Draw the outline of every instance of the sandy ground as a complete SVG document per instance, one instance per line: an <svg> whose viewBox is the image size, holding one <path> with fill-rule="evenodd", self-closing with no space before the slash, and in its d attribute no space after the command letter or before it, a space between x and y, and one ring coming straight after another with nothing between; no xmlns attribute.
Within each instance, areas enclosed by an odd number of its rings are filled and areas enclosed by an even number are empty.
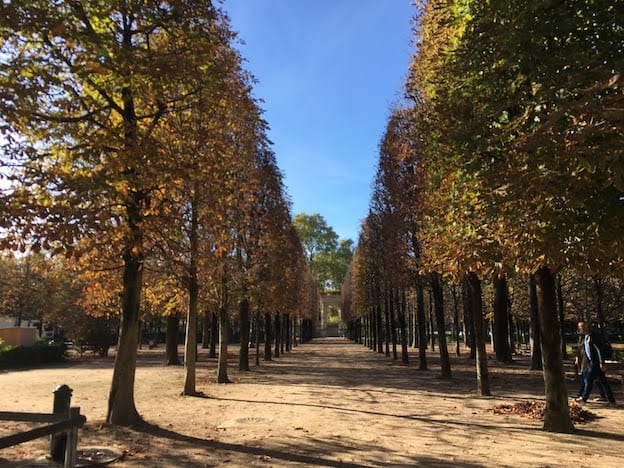
<svg viewBox="0 0 624 468"><path fill-rule="evenodd" d="M163 348L140 351L135 393L137 408L147 423L136 428L118 428L104 424L113 358L86 358L59 366L30 370L0 371L1 411L51 412L53 388L65 382L73 389L72 406L79 406L89 422L80 432L79 449L106 447L124 455L112 467L246 466L288 466L373 467L401 466L516 467L624 467L624 416L621 384L612 385L621 406L612 409L595 402L586 407L601 418L578 427L575 434L567 435L542 432L541 422L516 415L496 415L490 410L497 405L544 398L541 372L528 371L526 358L518 357L513 364L503 367L490 360L492 397L476 397L474 362L464 356L452 358L453 377L449 380L440 379L438 361L433 353L429 359L430 370L418 371L417 352L410 349L412 363L406 367L366 348L339 338L329 338L298 346L290 353L245 373L239 372L233 346L229 376L233 383L220 385L214 383L216 361L207 358L202 349L198 363L197 388L204 397L181 397L184 368L161 366ZM49 448L49 440L41 439L0 451L0 466L49 466L44 458ZM1 422L1 436L15 431L20 424ZM569 391L572 398L578 386L570 373Z"/></svg>

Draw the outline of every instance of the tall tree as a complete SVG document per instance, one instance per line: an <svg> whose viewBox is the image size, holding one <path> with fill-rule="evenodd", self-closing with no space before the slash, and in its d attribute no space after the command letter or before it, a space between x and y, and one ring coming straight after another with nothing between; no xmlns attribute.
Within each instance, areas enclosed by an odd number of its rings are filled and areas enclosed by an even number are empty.
<svg viewBox="0 0 624 468"><path fill-rule="evenodd" d="M163 159L155 135L164 115L184 107L189 99L205 85L202 79L222 46L232 39L227 26L209 0L162 2L54 2L34 1L3 3L0 23L3 63L0 75L2 125L9 137L5 146L5 157L11 158L13 184L8 200L14 216L10 234L3 240L12 246L75 252L78 245L91 250L103 245L116 247L123 267L120 338L109 398L107 422L129 426L140 419L134 401L134 385L143 267L147 248L154 232L158 232L158 221L150 212L152 196L164 175L159 164ZM80 238L94 239L93 243L75 243Z"/></svg>
<svg viewBox="0 0 624 468"><path fill-rule="evenodd" d="M561 365L554 363L561 350L559 327L550 291L552 274L566 265L588 268L620 268L623 254L614 237L622 220L622 168L616 161L621 159L620 117L623 99L621 88L621 49L623 30L612 18L623 12L623 5L603 1L582 3L550 2L537 5L529 1L481 2L461 0L450 2L428 2L419 33L422 40L413 70L412 83L424 92L433 125L431 130L432 154L432 207L445 207L441 212L432 211L427 247L432 257L465 270L487 273L496 265L536 273L537 290L544 293L537 305L541 323L543 355L548 409L544 425L548 430L568 432L571 426L565 404L559 404L566 385ZM597 161L597 154L607 155Z"/></svg>

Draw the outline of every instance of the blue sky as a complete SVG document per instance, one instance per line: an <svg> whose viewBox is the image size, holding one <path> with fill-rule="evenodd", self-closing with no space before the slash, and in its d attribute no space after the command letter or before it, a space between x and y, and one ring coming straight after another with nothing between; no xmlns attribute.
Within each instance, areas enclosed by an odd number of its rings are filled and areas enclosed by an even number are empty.
<svg viewBox="0 0 624 468"><path fill-rule="evenodd" d="M352 238L356 243L361 220L366 216L377 162L378 147L391 106L402 99L402 89L413 49L411 25L416 9L412 4L413 0L225 0L222 5L244 44L239 47L246 61L245 68L253 73L258 81L253 91L256 97L263 100L264 116L270 127L269 135L292 202L293 215L300 213L320 213L341 238Z"/></svg>

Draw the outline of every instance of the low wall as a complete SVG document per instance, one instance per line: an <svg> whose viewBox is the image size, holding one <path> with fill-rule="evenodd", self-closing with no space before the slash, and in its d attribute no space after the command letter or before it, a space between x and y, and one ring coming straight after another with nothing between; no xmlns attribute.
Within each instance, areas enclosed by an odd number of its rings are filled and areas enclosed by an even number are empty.
<svg viewBox="0 0 624 468"><path fill-rule="evenodd" d="M0 330L0 338L3 346L9 345L14 346L34 346L36 341L37 333L37 328L4 328Z"/></svg>

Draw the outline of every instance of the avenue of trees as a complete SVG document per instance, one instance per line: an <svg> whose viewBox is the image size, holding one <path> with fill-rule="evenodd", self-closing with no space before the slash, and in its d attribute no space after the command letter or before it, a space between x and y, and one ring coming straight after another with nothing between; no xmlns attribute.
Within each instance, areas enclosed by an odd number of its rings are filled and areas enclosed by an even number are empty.
<svg viewBox="0 0 624 468"><path fill-rule="evenodd" d="M166 322L166 362L177 365L177 330L185 323L184 395L197 395L195 369L199 331L214 358L219 343L217 382L227 383L227 347L234 322L240 334L240 370L249 370L249 343L255 343L257 365L262 328L265 361L280 354L313 329L321 292L341 290L349 336L408 364L408 347L418 347L419 368L427 369L427 349L439 348L442 376L452 376L448 334L466 341L475 360L478 393L490 394L485 339L489 326L497 360L509 363L520 344L530 340L533 369L543 369L546 395L545 430L571 432L564 372L564 321L583 319L599 324L623 320L624 224L624 78L624 1L543 2L454 0L419 2L415 33L416 47L405 88L406 101L392 110L379 145L379 158L368 215L363 221L356 249L351 240L340 240L320 214L291 216L289 203L250 74L244 70L227 17L212 0L124 1L6 0L0 6L0 248L0 310L21 320L53 321L70 336L83 336L91 321L116 322L117 350L107 416L109 424L131 425L141 420L133 398L137 351L145 324Z"/></svg>
<svg viewBox="0 0 624 468"><path fill-rule="evenodd" d="M406 312L412 304L421 367L426 367L427 324L434 324L444 377L451 375L446 338L445 309L462 307L476 361L478 392L489 394L483 317L492 308L494 344L498 361L511 360L509 303L522 295L540 356L544 374L546 399L545 430L560 432L572 431L563 363L562 318L589 319L603 326L607 318L621 320L624 210L624 91L624 24L624 1L557 2L452 0L421 2L415 27L416 47L406 86L406 103L393 109L379 148L379 162L368 216L363 222L357 248L343 292L357 340L363 331L370 347L381 351L383 336L406 345ZM490 301L484 303L484 285L491 289ZM605 302L606 288L615 294Z"/></svg>
<svg viewBox="0 0 624 468"><path fill-rule="evenodd" d="M3 269L39 264L30 274L46 275L45 287L57 292L51 302L45 294L4 296L13 286L9 280L2 283L4 301L15 299L9 310L69 321L77 308L93 316L119 317L119 338L107 416L108 423L130 425L140 420L134 401L134 384L140 324L151 317L164 315L176 334L180 318L186 322L184 394L194 395L197 326L200 315L221 325L218 382L227 382L227 344L230 317L237 316L241 330L241 356L247 357L250 312L255 311L255 326L262 317L270 356L272 334L277 352L280 348L279 336L268 332L274 322L276 330L294 329L319 300L307 269L303 248L291 221L290 206L267 134L267 126L252 91L254 79L244 70L227 17L211 0L95 2L32 0L2 2L0 9L0 125L2 152L0 219ZM20 297L41 300L39 304L19 304Z"/></svg>

